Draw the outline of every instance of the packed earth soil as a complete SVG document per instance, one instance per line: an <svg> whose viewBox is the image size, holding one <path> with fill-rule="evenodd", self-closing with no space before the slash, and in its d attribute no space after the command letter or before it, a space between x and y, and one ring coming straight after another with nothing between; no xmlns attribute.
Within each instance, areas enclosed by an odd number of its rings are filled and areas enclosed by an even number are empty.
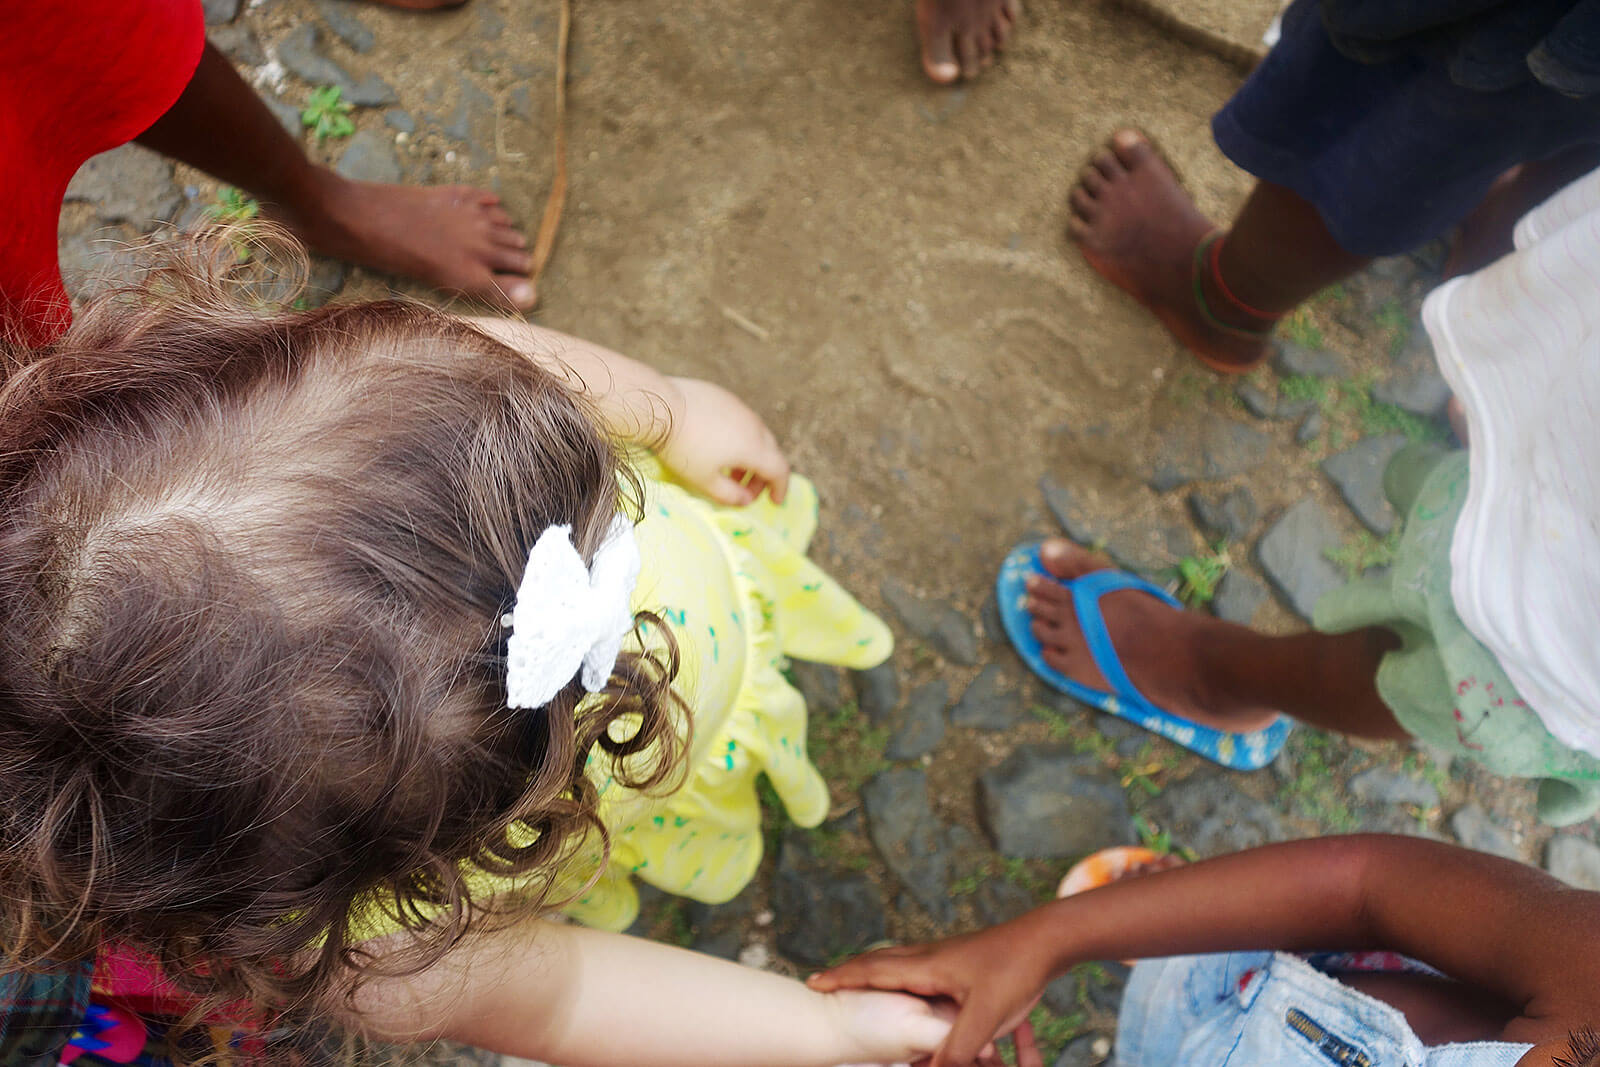
<svg viewBox="0 0 1600 1067"><path fill-rule="evenodd" d="M568 93L570 191L535 321L618 349L667 371L724 383L764 415L823 497L815 556L897 631L893 666L862 677L797 663L793 675L811 700L813 755L833 784L834 813L823 829L800 831L770 812L768 861L750 891L717 909L650 894L636 931L797 975L879 941L924 938L1003 919L1047 896L1077 854L1127 840L1201 856L1277 839L1364 828L1452 839L1549 866L1562 876L1600 889L1600 858L1591 824L1552 835L1533 819L1532 788L1416 747L1348 742L1302 728L1270 769L1237 775L1049 692L1022 667L997 629L991 592L998 563L1016 543L1062 529L1177 589L1199 609L1281 632L1305 625L1284 589L1314 589L1385 562L1395 543L1374 488L1382 457L1407 438L1444 440L1443 393L1415 315L1444 254L1439 246L1378 263L1287 322L1278 359L1240 381L1203 370L1140 308L1089 270L1062 235L1074 173L1117 126L1147 130L1208 213L1225 220L1249 187L1212 145L1207 120L1241 79L1238 67L1111 0L1036 2L1002 62L973 84L939 89L920 73L910 3L574 0ZM206 0L211 33L289 125L325 81L374 104L353 110L354 133L306 145L353 176L489 186L532 236L552 181L558 0L472 0L457 11L414 13L328 0ZM75 182L63 220L63 261L80 292L114 247L165 221L185 225L249 209L201 175L128 148L99 159ZM1090 965L1055 985L1036 1015L1049 1056L1064 1067L1101 1061L1110 1045L1123 968ZM361 271L319 262L308 301L433 294ZM495 1058L453 1046L407 1053L437 1063ZM1019 825L1014 811L1054 811L1050 825ZM1277 535L1267 567L1258 541Z"/></svg>

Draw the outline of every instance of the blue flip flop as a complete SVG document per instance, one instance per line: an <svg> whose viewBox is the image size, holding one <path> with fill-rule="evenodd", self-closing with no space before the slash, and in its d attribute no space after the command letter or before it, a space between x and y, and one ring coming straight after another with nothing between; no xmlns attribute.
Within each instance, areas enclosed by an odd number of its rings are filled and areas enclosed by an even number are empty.
<svg viewBox="0 0 1600 1067"><path fill-rule="evenodd" d="M1180 718L1154 705L1136 688L1126 674L1109 637L1100 607L1101 598L1114 590L1133 589L1147 593L1180 610L1183 605L1164 590L1129 573L1111 570L1097 571L1066 583L1049 574L1041 564L1039 542L1015 547L1001 566L996 587L999 612L1008 637L1026 664L1050 686L1100 710L1123 718L1233 770L1256 770L1268 764L1283 747L1293 722L1281 715L1270 726L1247 733L1226 732ZM1072 592L1077 619L1094 662L1114 692L1103 692L1068 678L1044 662L1041 644L1032 632L1031 617L1026 610L1026 578L1034 573L1060 583Z"/></svg>

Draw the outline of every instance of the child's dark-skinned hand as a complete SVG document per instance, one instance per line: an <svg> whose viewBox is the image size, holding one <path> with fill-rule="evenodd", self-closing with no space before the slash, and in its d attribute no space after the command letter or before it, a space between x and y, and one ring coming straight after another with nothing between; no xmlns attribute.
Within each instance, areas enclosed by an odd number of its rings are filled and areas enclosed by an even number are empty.
<svg viewBox="0 0 1600 1067"><path fill-rule="evenodd" d="M948 998L959 1006L959 1014L947 1039L931 1060L931 1067L970 1067L996 1037L1025 1026L1025 1019L1051 975L1049 953L1034 951L1044 941L1027 933L1028 915L1019 920L986 930L924 945L883 948L809 977L808 986L821 992L860 988L909 992L924 997ZM1019 1041L1019 1067L1023 1066Z"/></svg>

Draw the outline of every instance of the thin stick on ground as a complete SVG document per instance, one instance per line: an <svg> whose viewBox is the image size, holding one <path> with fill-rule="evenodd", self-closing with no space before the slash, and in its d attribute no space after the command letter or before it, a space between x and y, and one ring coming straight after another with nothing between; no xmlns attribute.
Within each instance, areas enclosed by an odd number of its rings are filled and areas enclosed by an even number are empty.
<svg viewBox="0 0 1600 1067"><path fill-rule="evenodd" d="M556 105L554 139L555 169L551 187L535 240L530 277L536 285L551 256L563 213L568 181L566 101L568 70L568 49L571 21L571 0L561 0L556 60Z"/></svg>

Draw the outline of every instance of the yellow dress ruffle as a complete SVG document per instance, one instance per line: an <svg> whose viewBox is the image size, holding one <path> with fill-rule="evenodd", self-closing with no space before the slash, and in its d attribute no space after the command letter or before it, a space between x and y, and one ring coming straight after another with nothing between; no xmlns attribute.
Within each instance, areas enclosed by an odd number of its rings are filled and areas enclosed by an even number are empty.
<svg viewBox="0 0 1600 1067"><path fill-rule="evenodd" d="M713 504L647 471L645 515L636 529L644 564L633 607L662 615L678 643L683 662L674 687L693 712L692 742L684 785L668 795L651 797L601 781L601 817L613 836L610 861L593 885L564 909L586 925L619 931L633 922L639 908L634 876L668 892L711 904L730 900L748 884L760 863L763 845L755 778L764 772L796 825L817 826L830 806L826 784L806 755L806 704L782 674L787 656L855 668L877 666L893 651L889 629L804 555L816 527L817 495L809 480L794 476L784 503L775 506L765 494L753 505L734 509ZM594 871L592 858L575 862L562 881L578 886Z"/></svg>
<svg viewBox="0 0 1600 1067"><path fill-rule="evenodd" d="M775 506L766 496L744 508L719 507L661 478L653 459L640 465L646 480L645 513L636 529L643 564L632 607L658 613L673 633L682 658L674 687L692 713L692 737L681 787L663 795L644 794L614 784L605 758L591 758L590 767L600 795L600 815L611 836L611 854L602 871L598 839L582 842L555 878L554 897L574 919L602 929L623 930L635 920L639 905L635 877L668 892L708 903L729 901L747 885L760 863L763 845L756 777L765 773L794 823L814 827L830 807L826 784L806 755L806 704L782 674L787 656L855 668L875 667L893 651L888 628L804 555L817 523L817 495L809 480L794 475L784 504ZM376 901L350 917L357 941L391 934L406 924ZM519 885L543 885L550 873L515 879L478 872L469 874L475 900L515 894Z"/></svg>

